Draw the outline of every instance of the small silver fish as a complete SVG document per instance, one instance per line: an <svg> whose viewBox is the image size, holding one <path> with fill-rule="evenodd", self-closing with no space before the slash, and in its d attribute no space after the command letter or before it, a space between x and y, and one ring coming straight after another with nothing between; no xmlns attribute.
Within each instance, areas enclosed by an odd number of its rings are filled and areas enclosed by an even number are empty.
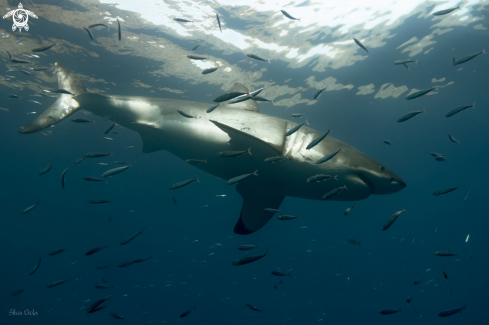
<svg viewBox="0 0 489 325"><path fill-rule="evenodd" d="M257 172L259 171L257 170L254 172L249 174L245 174L240 176L235 177L227 181L226 184L229 185L235 184L242 181L252 175L257 176L258 176Z"/></svg>
<svg viewBox="0 0 489 325"><path fill-rule="evenodd" d="M193 116L186 113L182 111L178 110L177 111L178 113L183 116L187 118L197 118L197 115Z"/></svg>
<svg viewBox="0 0 489 325"><path fill-rule="evenodd" d="M263 161L268 162L269 162L273 163L281 161L286 159L286 157L280 156L276 156L278 157L273 157L267 158Z"/></svg>
<svg viewBox="0 0 489 325"><path fill-rule="evenodd" d="M422 96L425 95L433 90L436 90L437 88L435 85L434 87L427 89L421 90L413 93L407 96L406 99L409 100L417 98Z"/></svg>
<svg viewBox="0 0 489 325"><path fill-rule="evenodd" d="M285 136L289 136L293 134L299 130L304 124L308 124L309 125L308 121L306 119L306 121L302 123L297 125L294 127L290 129L286 132Z"/></svg>
<svg viewBox="0 0 489 325"><path fill-rule="evenodd" d="M451 141L455 143L460 143L460 141L459 141L454 138L449 134L448 136L450 140Z"/></svg>
<svg viewBox="0 0 489 325"><path fill-rule="evenodd" d="M301 218L301 216L300 215L296 216L286 215L282 215L277 217L278 220L291 220L299 218Z"/></svg>
<svg viewBox="0 0 489 325"><path fill-rule="evenodd" d="M357 45L361 47L363 49L368 53L369 53L367 49L358 39L354 38L353 39Z"/></svg>
<svg viewBox="0 0 489 325"><path fill-rule="evenodd" d="M454 57L453 60L453 65L455 66L464 63L473 59L479 55L486 53L485 50L482 50L481 52L470 55L457 60Z"/></svg>
<svg viewBox="0 0 489 325"><path fill-rule="evenodd" d="M325 88L321 89L316 93L315 94L313 98L315 99L319 98L319 97L323 91L327 89L327 87L323 87Z"/></svg>
<svg viewBox="0 0 489 325"><path fill-rule="evenodd" d="M346 209L343 214L346 216L347 215L351 212L350 211L356 207L355 203L353 206Z"/></svg>
<svg viewBox="0 0 489 325"><path fill-rule="evenodd" d="M281 11L283 14L283 15L292 20L299 20L300 22L300 18L296 18L292 16L287 12L285 10L281 10Z"/></svg>
<svg viewBox="0 0 489 325"><path fill-rule="evenodd" d="M433 15L438 16L445 15L452 12L457 9L460 9L460 7L454 7L456 8L451 8L443 10L438 11L433 13Z"/></svg>
<svg viewBox="0 0 489 325"><path fill-rule="evenodd" d="M271 63L270 60L267 60L260 57L254 54L245 54L249 57L253 59L266 62Z"/></svg>
<svg viewBox="0 0 489 325"><path fill-rule="evenodd" d="M180 22L185 22L185 23L189 22L193 22L193 21L181 18L174 18L175 21Z"/></svg>

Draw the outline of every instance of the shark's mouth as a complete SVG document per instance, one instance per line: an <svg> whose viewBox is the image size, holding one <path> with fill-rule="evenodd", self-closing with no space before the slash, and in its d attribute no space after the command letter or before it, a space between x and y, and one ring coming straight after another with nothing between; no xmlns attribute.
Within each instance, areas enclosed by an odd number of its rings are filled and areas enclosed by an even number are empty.
<svg viewBox="0 0 489 325"><path fill-rule="evenodd" d="M360 174L356 174L365 185L370 189L371 193L375 193L375 186L373 182L363 175L359 173Z"/></svg>

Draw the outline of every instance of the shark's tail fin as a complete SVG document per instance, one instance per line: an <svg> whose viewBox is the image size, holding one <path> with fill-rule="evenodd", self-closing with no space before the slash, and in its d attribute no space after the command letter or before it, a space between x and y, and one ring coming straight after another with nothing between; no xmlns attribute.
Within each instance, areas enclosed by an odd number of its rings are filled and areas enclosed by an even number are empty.
<svg viewBox="0 0 489 325"><path fill-rule="evenodd" d="M58 77L58 88L66 90L74 94L74 96L66 94L60 94L56 102L45 111L27 127L19 131L19 133L26 134L36 132L51 126L71 115L79 109L79 105L75 98L79 95L87 91L81 80L71 71L67 69L60 63L56 62L56 67L55 72Z"/></svg>

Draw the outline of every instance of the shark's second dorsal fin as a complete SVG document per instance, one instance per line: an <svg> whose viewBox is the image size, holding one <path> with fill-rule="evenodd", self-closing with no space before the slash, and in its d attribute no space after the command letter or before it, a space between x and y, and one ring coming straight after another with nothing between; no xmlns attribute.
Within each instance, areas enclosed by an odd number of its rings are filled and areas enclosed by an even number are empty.
<svg viewBox="0 0 489 325"><path fill-rule="evenodd" d="M248 99L248 100L234 104L222 103L221 106L226 106L250 111L259 112L260 112L259 108L255 100L251 99ZM234 92L249 93L249 89L245 86L243 84L235 82L233 86L229 92Z"/></svg>

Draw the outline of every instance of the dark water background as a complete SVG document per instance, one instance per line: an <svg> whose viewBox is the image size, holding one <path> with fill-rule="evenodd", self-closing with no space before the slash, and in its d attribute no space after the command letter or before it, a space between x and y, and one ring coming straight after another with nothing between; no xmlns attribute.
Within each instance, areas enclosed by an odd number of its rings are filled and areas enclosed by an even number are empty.
<svg viewBox="0 0 489 325"><path fill-rule="evenodd" d="M312 75L319 81L330 75L343 84L353 83L356 89L326 92L314 106L298 105L286 110L268 103L258 103L262 113L289 119L292 112L306 113L313 128L324 132L331 128L333 136L349 144L389 167L406 181L408 188L389 196L373 196L361 202L319 202L287 197L279 209L286 214L301 214L301 219L283 223L273 218L262 230L245 237L232 233L241 208L241 198L233 188L166 152L141 153L142 142L137 133L117 126L110 142L102 134L109 123L91 114L95 124L74 124L68 119L51 128L53 136L18 134L19 126L28 124L38 115L25 115L31 111L43 112L55 99L30 97L31 90L19 91L20 100L5 99L13 90L0 85L0 105L11 111L0 111L1 164L0 273L0 324L104 324L116 322L108 313L124 314L126 324L177 322L181 313L197 304L197 309L180 321L194 324L307 323L347 324L489 324L486 314L488 281L487 276L487 185L488 94L486 90L489 61L485 54L461 66L461 72L451 65L452 57L458 58L481 51L487 44L487 31L474 30L470 24L437 37L432 52L417 55L418 64L410 64L410 71L391 62L408 56L395 48L415 35L420 39L428 34L433 21L411 17L396 29L383 47L372 49L368 58L351 66L319 73L308 68L289 69L286 62L276 61L266 69L262 80L292 78L293 87L305 86L303 80ZM131 86L134 78L151 85L188 90L186 100L209 101L207 94L222 94L218 86L187 84L173 77L156 78L146 73L160 64L146 59L112 54L97 46L98 58L50 54L40 59L39 66L60 62L73 71L115 82L109 94L156 96L148 90ZM403 98L373 99L382 83L421 89L432 87L432 77L456 82L435 94L410 101ZM62 31L41 17L29 33L31 37L52 35L91 48L85 31L64 27ZM108 184L84 182L82 176L96 176L116 165L100 166L100 162L110 163L117 160L133 164L131 169L108 180ZM270 256L250 265L235 267L230 263L244 254L236 249L245 242L261 246L251 254L269 252ZM112 293L106 309L88 316L84 311L91 303ZM168 188L174 182L199 177L202 182L175 191L176 205ZM76 167L74 161L90 151L113 152L113 157L86 160ZM380 231L389 215L404 208L408 209L388 231ZM438 318L438 312L467 304L468 310L448 318ZM450 118L443 117L451 108L476 102L476 106ZM395 121L407 112L426 109L427 113L401 124ZM276 269L293 271L275 291L274 286L280 279L269 273ZM375 93L355 97L358 86L374 83ZM117 264L152 255L153 260L118 269ZM118 244L124 237L145 228L143 234L124 247ZM93 287L103 278L120 287L103 291ZM432 191L460 185L455 192L435 198ZM35 310L37 316L8 316L11 311ZM447 153L448 162L436 162L429 152ZM243 57L234 54L225 59L244 68ZM401 308L403 313L387 316L380 315L379 310ZM70 278L70 282L47 290L48 282ZM457 257L437 257L432 252L442 250L457 253ZM88 205L86 199L110 199L107 205ZM92 248L105 245L109 248L90 256L83 254ZM60 173L68 167L65 190L60 187ZM40 256L43 262L34 276L28 274ZM54 165L49 173L38 177L38 172L50 162ZM39 200L39 205L26 215L20 215L23 209ZM190 49L196 42L183 39L176 44ZM245 308L247 302L263 310L260 314ZM69 251L50 257L49 252L63 247ZM31 78L19 72L8 72L23 81ZM405 301L409 294L422 317ZM362 241L361 247L349 244L349 237ZM10 292L25 287L25 292L13 298ZM354 203L358 206L344 217L343 211ZM311 89L301 95L312 98L317 89ZM448 140L449 132L462 143L456 144ZM28 103L27 99L40 100L43 106ZM168 93L168 98L181 99L181 95ZM71 117L88 118L80 111ZM449 279L443 278L442 267L448 271ZM90 83L90 89L108 85ZM384 145L383 139L390 139L392 146ZM101 271L96 265L111 264ZM412 285L417 278L423 282L417 286Z"/></svg>

